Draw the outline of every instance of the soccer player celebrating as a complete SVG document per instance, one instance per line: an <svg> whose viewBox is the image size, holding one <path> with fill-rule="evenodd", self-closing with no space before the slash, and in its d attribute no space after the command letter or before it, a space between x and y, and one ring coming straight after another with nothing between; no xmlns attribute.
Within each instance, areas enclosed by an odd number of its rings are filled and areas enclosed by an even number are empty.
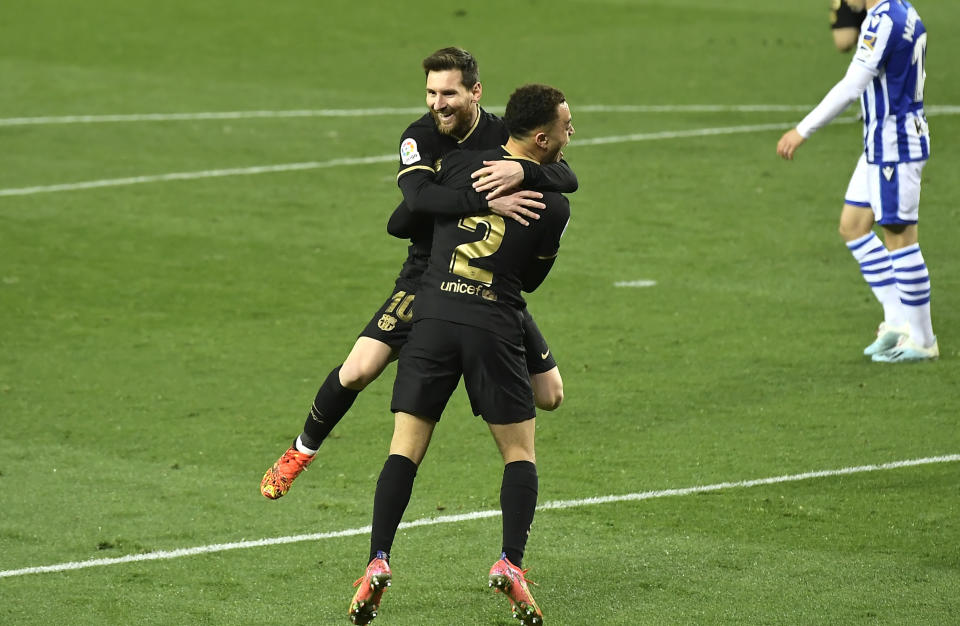
<svg viewBox="0 0 960 626"><path fill-rule="evenodd" d="M392 216L389 230L394 235L411 241L406 259L390 296L367 324L343 364L331 371L318 391L300 435L264 475L260 487L262 495L275 500L286 494L294 481L312 462L320 445L352 405L357 395L395 359L410 332L414 299L429 256L433 230L432 212L461 216L491 211L525 225L540 217L533 209L543 209L539 191L576 192L578 179L564 161L540 165L529 161L499 160L479 164L474 176L483 177L472 189L455 190L436 184L436 168L445 156L459 149L488 149L504 144L509 136L503 120L483 110L478 104L482 91L476 59L466 50L451 47L438 50L423 61L428 112L408 127L401 138L398 183L405 199ZM528 368L537 407L548 411L559 407L563 397L562 378L546 341L528 312L524 309L524 337ZM502 195L522 181L527 189L508 195ZM475 191L488 191L486 196Z"/></svg>
<svg viewBox="0 0 960 626"><path fill-rule="evenodd" d="M366 624L376 616L383 592L391 580L389 556L399 523L411 496L415 475L445 406L462 376L474 413L486 421L504 461L500 495L502 527L501 555L489 571L489 585L506 594L515 616L526 626L542 625L542 613L530 593L521 565L537 501L538 479L534 446L535 408L523 350L523 299L520 291L532 291L541 284L554 263L570 212L568 201L558 193L544 193L542 200L547 207L537 222L525 227L490 212L468 217L437 217L429 263L421 282L410 337L399 358L391 408L395 415L395 428L388 457L377 481L368 565L348 610L354 624ZM546 163L558 161L574 130L563 92L544 85L527 85L516 90L509 99L504 119L511 135L505 146L484 152L457 151L446 156L440 166L439 181L456 189L471 189L471 173L484 162L503 158Z"/></svg>
<svg viewBox="0 0 960 626"><path fill-rule="evenodd" d="M860 97L864 123L864 146L846 192L838 230L860 267L862 275L883 307L884 315L875 340L862 351L874 361L894 363L937 359L940 354L930 316L930 278L918 241L918 218L921 172L930 155L930 137L923 102L927 32L916 10L905 0L866 0L867 15L861 28L857 50L845 75L795 129L786 132L777 143L777 154L789 160L810 135L836 117L853 101ZM885 243L872 231L875 222L882 227Z"/></svg>

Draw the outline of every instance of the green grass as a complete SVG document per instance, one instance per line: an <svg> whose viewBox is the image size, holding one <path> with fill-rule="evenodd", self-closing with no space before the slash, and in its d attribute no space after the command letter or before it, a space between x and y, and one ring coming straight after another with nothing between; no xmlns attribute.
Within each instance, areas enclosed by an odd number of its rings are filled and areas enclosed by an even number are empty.
<svg viewBox="0 0 960 626"><path fill-rule="evenodd" d="M501 108L514 86L535 80L555 84L567 93L578 132L566 154L581 181L560 259L547 283L528 299L565 376L566 404L537 420L541 502L684 488L960 453L960 265L956 245L960 121L955 114L931 115L934 155L924 173L921 239L933 282L933 317L942 352L939 363L880 368L859 356L881 312L835 232L842 194L858 152L859 126L837 123L819 132L789 165L775 158L776 131L589 145L577 141L634 134L796 122L797 112L597 113L577 109L596 104L814 104L843 73L848 58L833 51L824 7L736 0L493 2L464 7L363 3L168 2L148 7L104 0L83 4L41 0L24 4L0 23L0 119L41 116L422 106L421 58L441 45L463 45L478 55L486 105ZM269 503L256 490L261 474L299 431L314 393L391 287L406 247L384 233L386 217L399 199L393 162L0 197L0 571L250 540L357 529L370 523L374 485L391 436L392 367L364 393L287 498ZM549 624L780 623L949 624L960 609L960 465L953 462L538 512L525 561ZM366 558L368 538L360 535L0 578L0 623L189 624L346 623L346 606ZM0 190L75 182L391 154L412 114L378 116L0 125ZM499 519L493 518L404 529L394 545L395 579L376 624L511 624L505 602L485 588L485 572L499 551ZM458 391L435 434L405 520L497 509L500 467L495 445ZM927 98L929 105L960 105L958 7L950 0L918 3L930 33ZM657 280L651 289L614 288L615 281Z"/></svg>

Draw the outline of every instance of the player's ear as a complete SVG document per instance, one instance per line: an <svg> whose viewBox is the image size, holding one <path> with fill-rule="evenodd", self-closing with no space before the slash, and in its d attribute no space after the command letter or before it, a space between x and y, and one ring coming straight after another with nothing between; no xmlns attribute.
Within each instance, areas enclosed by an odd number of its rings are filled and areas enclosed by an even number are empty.
<svg viewBox="0 0 960 626"><path fill-rule="evenodd" d="M537 146L543 149L547 148L549 143L549 139L545 132L540 131L535 133L534 140Z"/></svg>
<svg viewBox="0 0 960 626"><path fill-rule="evenodd" d="M478 102L480 100L482 93L482 85L480 81L477 81L471 89L472 96L474 102Z"/></svg>

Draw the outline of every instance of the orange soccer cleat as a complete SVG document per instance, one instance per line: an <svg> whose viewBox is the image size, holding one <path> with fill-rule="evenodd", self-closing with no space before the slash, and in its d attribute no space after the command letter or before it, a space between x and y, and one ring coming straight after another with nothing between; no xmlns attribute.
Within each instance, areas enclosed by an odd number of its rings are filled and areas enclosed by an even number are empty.
<svg viewBox="0 0 960 626"><path fill-rule="evenodd" d="M543 622L542 613L529 590L528 583L535 584L525 579L525 573L529 570L521 570L510 562L506 555L502 554L500 559L491 568L489 575L489 586L494 587L496 591L503 592L509 599L513 613L513 617L518 618L523 626L542 626Z"/></svg>
<svg viewBox="0 0 960 626"><path fill-rule="evenodd" d="M377 616L382 595L386 588L390 586L392 574L387 560L387 555L379 550L376 557L370 561L364 575L353 584L358 588L351 602L348 615L353 624L362 625L368 624Z"/></svg>
<svg viewBox="0 0 960 626"><path fill-rule="evenodd" d="M278 499L288 492L293 482L309 465L313 460L315 455L308 455L299 451L294 447L290 447L264 475L260 485L260 490L263 496L270 499Z"/></svg>

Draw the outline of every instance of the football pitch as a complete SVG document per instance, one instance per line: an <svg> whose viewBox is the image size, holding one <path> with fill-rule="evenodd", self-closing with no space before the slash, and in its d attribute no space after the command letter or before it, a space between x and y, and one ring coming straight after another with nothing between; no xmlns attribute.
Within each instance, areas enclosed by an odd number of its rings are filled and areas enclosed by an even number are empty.
<svg viewBox="0 0 960 626"><path fill-rule="evenodd" d="M827 24L828 0L779 3L738 0L558 0L449 5L385 2L136 2L30 0L0 21L0 624L345 624L353 585L366 564L374 488L392 435L393 364L360 397L286 497L269 502L257 490L262 474L299 432L317 389L392 288L407 247L384 230L400 195L395 182L399 133L424 111L421 59L441 46L462 45L479 58L484 106L499 114L515 86L542 81L565 91L577 133L564 154L581 181L557 264L528 304L560 365L566 402L536 420L540 500L524 563L547 624L953 624L960 612L960 262L955 231L960 215L960 7L955 0L916 1L929 33L926 92L933 155L924 172L919 236L932 281L932 313L942 355L938 362L888 366L862 357L882 313L836 231L840 205L862 141L853 108L814 136L789 164L776 157L775 144L843 75L850 57L834 50ZM500 551L500 456L461 388L437 428L393 549L393 586L385 593L377 624L514 624L506 600L487 589L486 573Z"/></svg>

